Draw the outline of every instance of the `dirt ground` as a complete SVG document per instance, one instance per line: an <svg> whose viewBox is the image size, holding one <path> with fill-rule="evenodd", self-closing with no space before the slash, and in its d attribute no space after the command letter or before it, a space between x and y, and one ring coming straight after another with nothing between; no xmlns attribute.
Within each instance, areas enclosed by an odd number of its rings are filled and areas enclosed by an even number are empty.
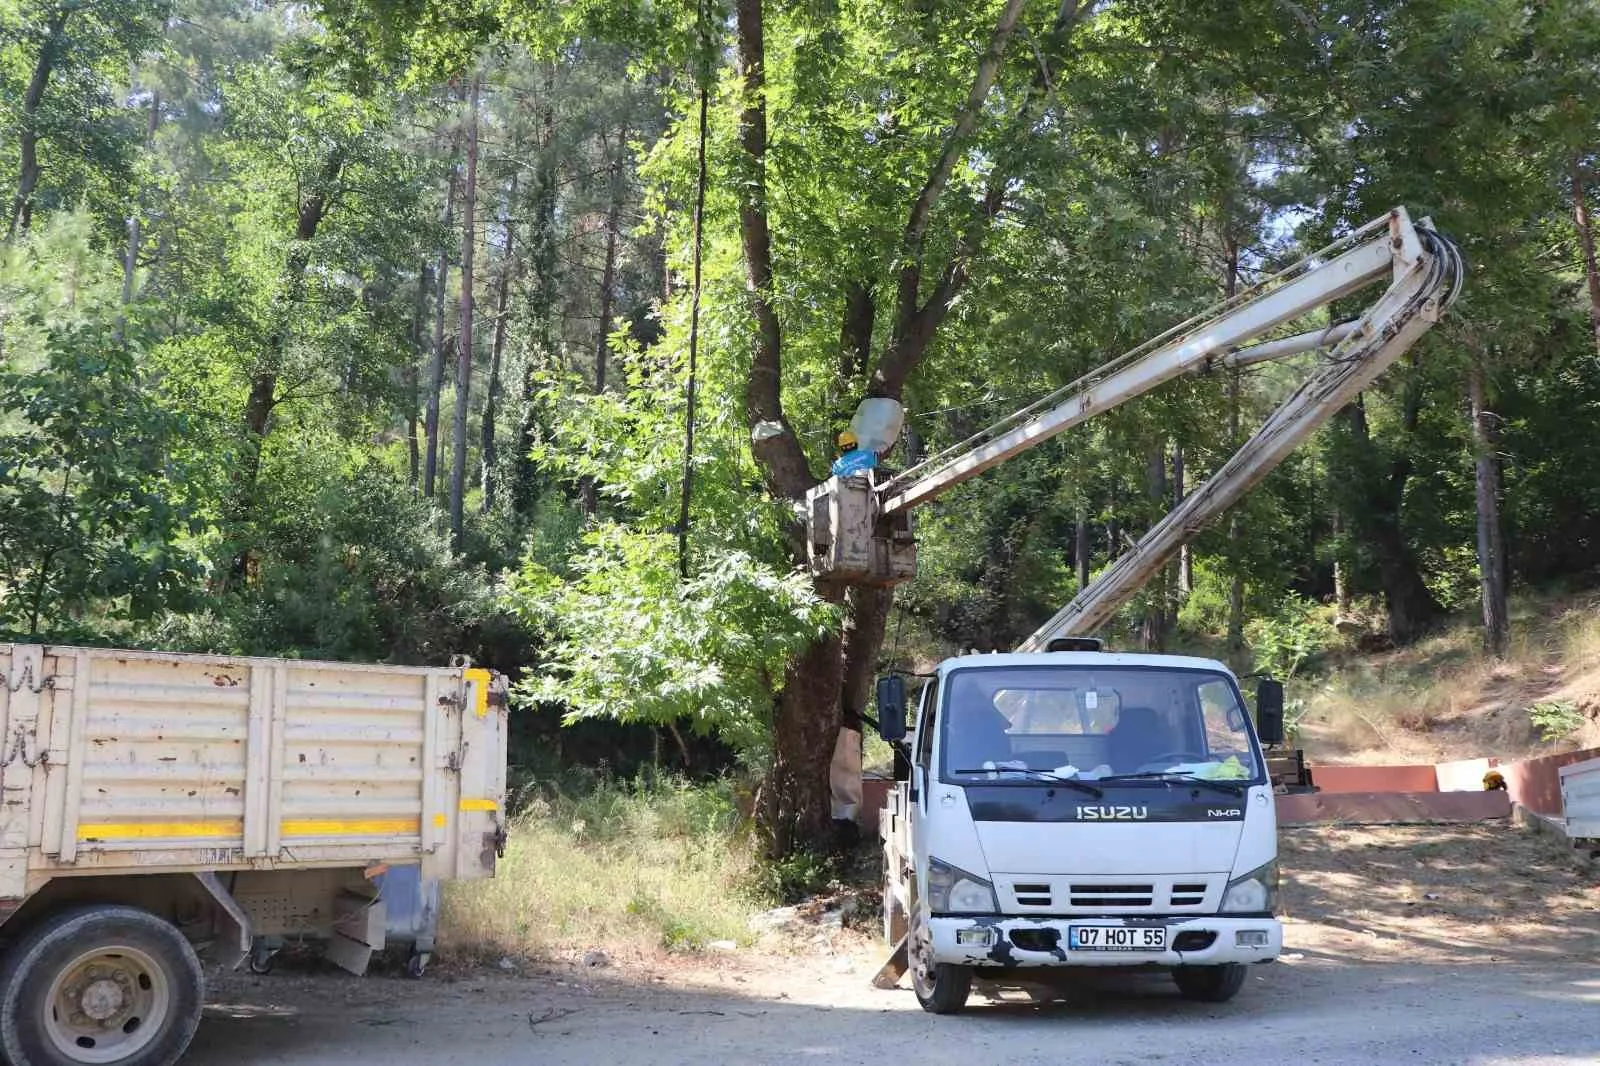
<svg viewBox="0 0 1600 1066"><path fill-rule="evenodd" d="M1284 835L1286 955L1280 964L1256 968L1240 997L1220 1007L1183 1002L1163 975L1132 975L1064 985L1047 997L993 988L965 1015L943 1019L921 1013L908 989L880 992L869 985L879 952L853 936L814 939L793 955L746 952L701 958L662 958L596 968L565 964L526 967L515 974L441 970L417 982L379 975L363 979L293 968L264 977L225 974L213 982L209 1011L187 1061L192 1066L280 1063L303 1066L540 1063L558 1064L879 1063L907 1054L933 1066L974 1063L1423 1063L1522 1066L1600 1062L1600 876L1553 842L1503 826L1288 830Z"/></svg>

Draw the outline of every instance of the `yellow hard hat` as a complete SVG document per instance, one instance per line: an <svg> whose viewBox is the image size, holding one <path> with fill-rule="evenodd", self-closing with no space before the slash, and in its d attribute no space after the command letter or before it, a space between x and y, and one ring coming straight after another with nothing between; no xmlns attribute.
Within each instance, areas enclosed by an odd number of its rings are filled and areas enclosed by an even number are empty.
<svg viewBox="0 0 1600 1066"><path fill-rule="evenodd" d="M839 445L844 448L853 448L858 442L856 436L852 431L847 429L841 432L838 436L837 441Z"/></svg>

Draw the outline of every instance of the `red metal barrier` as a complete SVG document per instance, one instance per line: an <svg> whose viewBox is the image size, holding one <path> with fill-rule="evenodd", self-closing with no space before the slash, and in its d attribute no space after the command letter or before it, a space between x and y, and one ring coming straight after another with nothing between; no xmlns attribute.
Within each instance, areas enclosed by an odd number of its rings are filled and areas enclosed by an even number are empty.
<svg viewBox="0 0 1600 1066"><path fill-rule="evenodd" d="M1328 765L1313 762L1312 770L1315 783L1321 793L1421 793L1438 791L1437 774L1432 764L1402 765Z"/></svg>
<svg viewBox="0 0 1600 1066"><path fill-rule="evenodd" d="M1600 757L1600 749L1593 748L1525 760L1498 767L1505 780L1511 799L1538 813L1558 817L1563 813L1559 771L1562 767Z"/></svg>
<svg viewBox="0 0 1600 1066"><path fill-rule="evenodd" d="M1358 824L1461 823L1506 818L1511 814L1510 800L1504 791L1488 792L1417 792L1325 793L1281 795L1276 797L1279 824L1286 826L1340 823Z"/></svg>

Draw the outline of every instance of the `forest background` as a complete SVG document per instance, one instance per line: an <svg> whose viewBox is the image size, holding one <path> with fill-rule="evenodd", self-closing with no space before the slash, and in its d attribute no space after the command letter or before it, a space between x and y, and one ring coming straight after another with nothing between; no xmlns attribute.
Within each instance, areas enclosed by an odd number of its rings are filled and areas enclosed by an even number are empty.
<svg viewBox="0 0 1600 1066"><path fill-rule="evenodd" d="M1418 641L1453 613L1473 611L1492 654L1508 648L1507 591L1593 587L1600 559L1600 281L1590 215L1600 162L1600 6L1590 0L1240 0L984 0L582 0L563 4L417 0L0 0L0 639L406 663L442 663L459 653L516 677L518 765L746 771L765 782L762 824L775 854L813 845L827 830L826 764L842 713L864 710L872 673L958 649L1005 649L1032 630L1222 461L1298 379L1293 366L1189 378L993 470L919 515L922 574L894 596L818 586L796 568L792 501L824 474L855 405L868 394L900 398L909 416L896 464L961 438L1399 203L1458 241L1472 274L1446 322L1124 609L1111 636L1120 645L1205 651L1287 673L1334 639L1368 652Z"/></svg>

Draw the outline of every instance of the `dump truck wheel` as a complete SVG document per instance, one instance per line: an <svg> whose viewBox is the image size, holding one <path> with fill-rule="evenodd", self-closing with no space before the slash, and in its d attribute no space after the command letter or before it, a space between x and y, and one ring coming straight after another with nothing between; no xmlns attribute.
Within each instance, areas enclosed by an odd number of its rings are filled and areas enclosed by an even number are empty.
<svg viewBox="0 0 1600 1066"><path fill-rule="evenodd" d="M130 907L105 905L68 910L41 923L13 946L0 965L0 1056L12 1066L171 1066L188 1047L199 1023L203 999L203 974L191 945L173 925L147 912Z"/></svg>
<svg viewBox="0 0 1600 1066"><path fill-rule="evenodd" d="M1246 965L1234 963L1220 965L1179 967L1173 970L1173 977L1182 997L1196 1001L1218 1003L1230 1000L1240 991L1247 972Z"/></svg>

